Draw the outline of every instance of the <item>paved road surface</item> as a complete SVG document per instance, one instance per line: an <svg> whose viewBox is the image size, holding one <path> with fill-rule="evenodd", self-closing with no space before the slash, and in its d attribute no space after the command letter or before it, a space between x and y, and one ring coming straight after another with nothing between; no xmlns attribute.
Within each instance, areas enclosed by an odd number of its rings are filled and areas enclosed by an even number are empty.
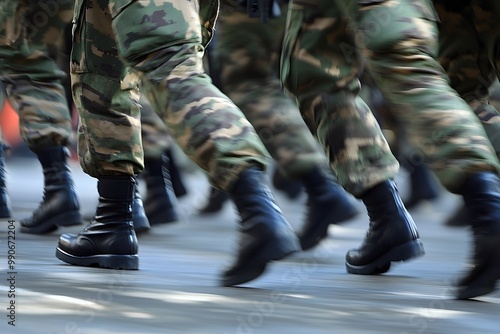
<svg viewBox="0 0 500 334"><path fill-rule="evenodd" d="M344 255L349 248L358 246L364 236L368 218L363 214L343 226L331 226L329 238L316 249L294 255L286 260L272 264L262 277L239 288L223 288L218 286L218 274L231 261L237 235L233 208L229 203L221 213L207 217L196 216L196 209L203 202L207 188L204 176L196 172L184 175L191 193L178 204L183 219L179 223L155 228L146 235L140 236L140 271L120 271L69 266L56 259L54 254L58 236L60 232L78 232L82 227L66 228L44 236L23 235L16 224L15 257L15 274L11 274L8 265L8 223L3 223L0 233L0 269L2 274L0 288L0 333L53 334L164 333L237 334L284 333L290 334L349 333L426 333L500 333L500 291L475 301L456 301L451 298L451 283L461 272L470 250L467 230L446 228L441 222L460 204L457 197L445 193L436 203L423 205L413 212L428 254L421 258L395 267L386 275L371 277L345 274ZM9 160L8 186L17 220L29 214L41 200L43 181L38 161L30 159ZM77 164L73 164L76 185L85 215L92 215L96 204L95 180L85 175ZM292 202L278 193L276 197L293 226L300 227L304 197ZM15 327L8 324L11 302L15 307ZM398 178L403 196L405 192L405 178L403 174ZM15 297L9 297L9 290L15 291Z"/></svg>

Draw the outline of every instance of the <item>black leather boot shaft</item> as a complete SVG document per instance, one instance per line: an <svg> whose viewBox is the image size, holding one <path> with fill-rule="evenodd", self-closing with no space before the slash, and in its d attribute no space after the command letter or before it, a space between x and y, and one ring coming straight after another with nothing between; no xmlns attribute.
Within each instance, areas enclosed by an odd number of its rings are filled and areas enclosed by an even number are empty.
<svg viewBox="0 0 500 334"><path fill-rule="evenodd" d="M301 180L308 196L306 205L307 211L304 223L301 230L298 234L301 242L302 249L307 250L317 245L323 239L327 236L329 224L339 224L356 216L359 212L351 202L343 188L335 182L334 178L324 169L317 167L302 176Z"/></svg>
<svg viewBox="0 0 500 334"><path fill-rule="evenodd" d="M254 279L263 273L269 261L278 260L283 258L290 254L300 250L299 241L274 199L267 185L264 172L256 168L249 168L241 173L238 181L230 193L230 197L233 199L241 219L240 224L240 238L235 263L227 270L223 274L221 281L222 286L231 286L241 284Z"/></svg>
<svg viewBox="0 0 500 334"><path fill-rule="evenodd" d="M388 180L377 185L364 194L361 198L366 206L370 220L370 226L363 242L360 248L351 250L346 254L346 268L349 273L360 274L379 274L385 272L390 268L391 262L398 261L404 261L424 254L423 244L420 241L416 225L404 206L393 181Z"/></svg>
<svg viewBox="0 0 500 334"><path fill-rule="evenodd" d="M146 232L151 229L150 224L144 209L142 197L139 190L137 177L135 178L136 184L134 190L134 198L132 207L133 215L133 223L134 229L137 234Z"/></svg>
<svg viewBox="0 0 500 334"><path fill-rule="evenodd" d="M97 185L97 189L99 194L99 202L96 211L94 221L102 223L116 222L123 223L128 223L132 221L133 217L132 204L136 187L135 178L127 176L111 176L99 178Z"/></svg>
<svg viewBox="0 0 500 334"><path fill-rule="evenodd" d="M481 172L469 176L465 181L460 191L463 197L470 219L470 225L473 229L483 231L487 233L500 233L500 179L494 172Z"/></svg>
<svg viewBox="0 0 500 334"><path fill-rule="evenodd" d="M85 266L96 266L115 269L138 269L138 242L133 226L133 212L132 208L135 189L135 178L128 176L111 176L98 179L99 201L94 218L91 222L83 231L76 235L67 233L60 236L56 254L59 259L70 264Z"/></svg>
<svg viewBox="0 0 500 334"><path fill-rule="evenodd" d="M169 173L173 191L176 197L180 198L184 196L188 193L182 180L182 176L178 168L171 150L170 149L164 152L166 164Z"/></svg>
<svg viewBox="0 0 500 334"><path fill-rule="evenodd" d="M5 157L5 145L0 144L0 219L7 219L12 217L12 211L11 207L10 198L7 191L6 180Z"/></svg>
<svg viewBox="0 0 500 334"><path fill-rule="evenodd" d="M272 176L272 184L274 188L283 192L287 195L288 198L292 200L298 198L302 194L303 190L303 186L301 182L296 180L293 180L284 175L285 174L276 167Z"/></svg>
<svg viewBox="0 0 500 334"><path fill-rule="evenodd" d="M465 181L460 191L464 199L465 205L468 215L468 222L472 229L473 245L473 249L469 267L470 269L460 277L457 283L458 287L456 294L456 299L470 299L490 293L494 291L500 278L500 180L496 173L490 172L481 172L469 176Z"/></svg>
<svg viewBox="0 0 500 334"><path fill-rule="evenodd" d="M47 233L55 230L60 226L68 226L77 225L82 223L79 201L76 194L70 168L67 161L69 154L67 148L60 146L54 146L40 149L35 152L43 168L44 180L44 192L43 199L31 217L20 220L21 232L25 233L40 234Z"/></svg>
<svg viewBox="0 0 500 334"><path fill-rule="evenodd" d="M404 202L407 209L413 208L425 201L430 201L434 200L438 198L440 194L440 190L436 180L430 171L427 166L422 163L418 164L413 164L407 163L406 167L410 176L410 185L411 185L409 198Z"/></svg>
<svg viewBox="0 0 500 334"><path fill-rule="evenodd" d="M165 154L161 159L145 158L145 166L144 170L141 174L146 185L146 196L143 202L145 211L151 226L178 221L179 218L176 210L177 206L177 201L173 190L168 166L169 164L169 159Z"/></svg>

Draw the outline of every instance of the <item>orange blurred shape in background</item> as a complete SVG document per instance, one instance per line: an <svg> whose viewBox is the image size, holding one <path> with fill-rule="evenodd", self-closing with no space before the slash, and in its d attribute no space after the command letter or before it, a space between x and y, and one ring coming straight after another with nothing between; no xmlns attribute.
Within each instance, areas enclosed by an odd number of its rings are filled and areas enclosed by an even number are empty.
<svg viewBox="0 0 500 334"><path fill-rule="evenodd" d="M2 130L3 139L6 143L12 147L14 147L21 143L22 141L19 130L19 118L16 112L12 108L7 100L0 113L0 126Z"/></svg>

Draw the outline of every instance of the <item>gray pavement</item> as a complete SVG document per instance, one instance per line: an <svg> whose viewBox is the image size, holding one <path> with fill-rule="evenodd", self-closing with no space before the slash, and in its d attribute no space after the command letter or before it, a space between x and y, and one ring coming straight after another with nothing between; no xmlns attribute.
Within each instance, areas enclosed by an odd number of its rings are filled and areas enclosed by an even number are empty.
<svg viewBox="0 0 500 334"><path fill-rule="evenodd" d="M442 222L460 203L457 197L446 193L436 202L424 205L411 212L420 229L427 254L423 257L407 263L395 265L389 273L379 276L364 276L348 275L344 267L344 257L347 249L358 246L364 236L368 219L364 213L343 226L331 226L329 238L314 250L296 254L282 261L272 264L262 277L239 288L223 288L218 286L218 274L230 263L237 240L236 218L233 207L229 203L221 213L203 217L196 215L196 210L203 202L208 188L204 175L195 171L185 175L190 194L178 202L182 220L178 223L154 228L147 234L140 236L140 271L121 271L70 266L63 263L54 256L58 235L63 232L78 232L82 227L65 228L48 235L38 236L21 234L15 224L15 270L8 269L8 223L3 223L0 230L0 270L2 274L0 288L0 333L90 334L125 333L204 333L239 334L276 333L299 334L334 333L500 333L500 291L474 301L454 301L451 296L453 280L463 271L469 252L469 236L466 230L445 227ZM16 220L29 215L41 199L43 184L42 173L37 161L32 159L15 159L8 162L8 185ZM84 215L92 215L97 202L96 181L82 172L77 163L72 163ZM299 228L303 214L304 196L292 202L277 192L277 200L293 226ZM9 325L10 305L15 304L15 326ZM405 178L402 174L397 180L405 196Z"/></svg>

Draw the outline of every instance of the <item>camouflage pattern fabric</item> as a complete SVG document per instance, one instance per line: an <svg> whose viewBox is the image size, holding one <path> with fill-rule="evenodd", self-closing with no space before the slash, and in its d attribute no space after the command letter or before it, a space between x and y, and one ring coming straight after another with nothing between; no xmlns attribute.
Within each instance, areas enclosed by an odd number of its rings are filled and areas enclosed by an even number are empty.
<svg viewBox="0 0 500 334"><path fill-rule="evenodd" d="M360 86L358 79L363 66L354 43L353 35L346 33L346 21L342 19L339 9L330 1L310 1L292 1L289 8L281 67L281 78L288 91L297 97L302 115L306 123L324 148L340 184L348 191L358 197L368 189L381 182L396 175L400 165L392 154L375 118L365 103L357 96Z"/></svg>
<svg viewBox="0 0 500 334"><path fill-rule="evenodd" d="M283 16L275 18L270 18L267 24L262 23L259 18L249 18L245 7L240 10L223 5L218 21L216 41L213 46L213 64L218 65L210 70L219 74L223 92L227 94L243 112L250 122L255 128L259 136L282 172L290 178L296 178L318 166L328 167L326 158L300 116L297 104L283 92L278 76L278 63L281 45L283 37L286 18L286 5L282 9Z"/></svg>
<svg viewBox="0 0 500 334"><path fill-rule="evenodd" d="M223 190L230 190L241 171L251 166L265 167L269 162L268 154L253 128L238 108L212 84L210 79L204 71L202 59L205 47L211 38L218 11L218 1L208 0L198 1L133 1L129 0L103 1L77 0L75 6L74 42L71 65L73 94L81 117L79 148L82 166L86 172L93 176L120 174L136 175L143 169L143 156L140 132L139 83L154 109L166 123L169 130L185 153L207 173L212 184Z"/></svg>
<svg viewBox="0 0 500 334"><path fill-rule="evenodd" d="M54 50L59 49L63 39L64 28L71 20L73 12L73 0L42 0L38 1L4 0L0 2L0 77L4 87L7 98L19 115L21 136L31 150L36 150L42 147L67 145L73 135L71 120L64 89L61 83L66 74L61 70L56 62Z"/></svg>
<svg viewBox="0 0 500 334"><path fill-rule="evenodd" d="M500 156L500 115L496 108L490 102L490 90L500 74L498 60L500 56L496 43L500 35L500 2L493 0L489 1L467 0L454 1L446 0L434 0L434 4L440 19L439 32L440 43L439 48L439 62L444 68L450 78L450 84L469 104L481 121L492 144L495 149L497 156Z"/></svg>
<svg viewBox="0 0 500 334"><path fill-rule="evenodd" d="M431 3L425 0L356 0L298 0L293 2L289 16L289 32L286 41L288 64L284 64L282 70L284 83L301 101L301 108L307 122L316 126L318 136L329 153L333 168L337 170L339 181L349 190L359 194L385 176L390 176L397 171L395 160L390 151L371 112L357 96L359 85L358 79L360 64L359 55L366 63L366 67L400 122L405 126L412 144L426 156L426 161L449 192L458 192L466 175L480 171L498 171L499 165L493 149L479 121L465 101L449 86L447 77L437 61L437 17ZM342 25L341 15L347 16L349 24ZM318 81L306 80L318 73ZM322 88L321 79L326 83Z"/></svg>

